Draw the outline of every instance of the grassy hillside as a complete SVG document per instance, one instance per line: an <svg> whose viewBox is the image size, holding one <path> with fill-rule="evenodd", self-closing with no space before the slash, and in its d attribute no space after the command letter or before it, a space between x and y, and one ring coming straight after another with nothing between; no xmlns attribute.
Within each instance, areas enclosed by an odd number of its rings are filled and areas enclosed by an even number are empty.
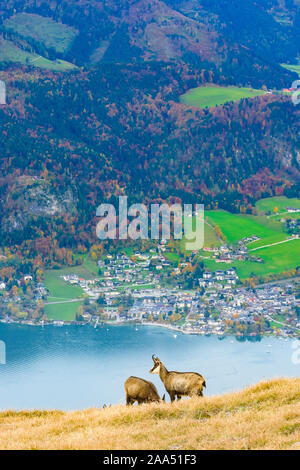
<svg viewBox="0 0 300 470"><path fill-rule="evenodd" d="M65 320L67 321L74 320L80 304L80 302L67 302L73 299L83 298L83 291L79 286L71 285L65 282L60 276L66 274L74 273L79 275L76 268L68 268L61 270L50 270L45 272L45 276L44 283L51 295L47 298L47 302L51 303L45 305L45 310L49 319L56 320Z"/></svg>
<svg viewBox="0 0 300 470"><path fill-rule="evenodd" d="M259 213L271 213L272 216L276 215L277 212L282 213L286 212L286 207L292 207L300 209L300 200L297 198L288 198L284 196L280 196L278 197L274 197L266 198L259 200L256 204L256 208Z"/></svg>
<svg viewBox="0 0 300 470"><path fill-rule="evenodd" d="M233 101L237 101L243 98L249 98L257 96L264 94L263 90L253 90L249 88L225 87L208 86L206 87L200 87L190 90L186 94L182 95L180 99L182 103L189 105L194 106L201 108L209 107L221 105L227 102Z"/></svg>
<svg viewBox="0 0 300 470"><path fill-rule="evenodd" d="M66 283L61 277L63 275L74 274L83 279L93 279L98 273L98 269L96 263L91 261L91 259L86 255L77 255L76 258L80 257L83 259L83 263L77 266L60 269L47 270L45 273L44 283L50 294L47 300L50 304L45 305L45 310L49 319L56 320L63 320L70 321L75 319L78 308L81 302L67 302L70 300L75 299L79 299L83 300L83 291L79 286Z"/></svg>
<svg viewBox="0 0 300 470"><path fill-rule="evenodd" d="M28 39L28 38L33 39L38 42L45 45L46 49L52 49L59 53L64 53L69 49L77 34L77 32L74 28L61 23L57 23L50 18L46 18L35 14L19 13L14 16L7 19L4 23L4 28L8 31L12 32L23 38Z"/></svg>
<svg viewBox="0 0 300 470"><path fill-rule="evenodd" d="M142 449L253 449L300 449L300 379L277 379L255 385L240 392L219 396L186 400L173 404L144 405L137 407L114 406L103 410L96 408L65 413L58 411L7 411L0 414L0 449L7 449Z"/></svg>
<svg viewBox="0 0 300 470"><path fill-rule="evenodd" d="M24 65L28 65L45 69L56 71L66 71L71 70L77 67L66 61L58 59L53 61L45 58L37 54L33 53L23 50L17 46L11 41L4 40L0 40L0 62L17 63Z"/></svg>
<svg viewBox="0 0 300 470"><path fill-rule="evenodd" d="M248 244L248 249L250 254L263 260L263 264L250 261L235 261L230 265L236 267L239 276L242 280L254 276L267 276L273 274L278 274L284 271L295 269L299 266L300 239L291 240L280 221L284 214L294 217L300 214L288 214L285 210L286 206L300 207L300 203L299 199L288 199L284 197L276 197L259 200L256 206L259 216L234 214L220 210L206 212L206 220L213 226L218 226L224 236L227 243L235 243L243 238L253 235L260 237L257 241ZM218 269L224 269L228 266L223 263L217 263L212 259L205 259L204 263L207 269L215 270ZM204 246L216 245L216 243L212 243L206 225L205 228L205 241ZM278 209L274 213L274 207ZM267 216L268 212L272 215Z"/></svg>
<svg viewBox="0 0 300 470"><path fill-rule="evenodd" d="M300 65L293 65L285 64L281 64L282 66L283 67L290 71L295 72L299 75L300 78Z"/></svg>
<svg viewBox="0 0 300 470"><path fill-rule="evenodd" d="M279 236L279 239L283 239L287 237L283 233L280 223L276 224L276 228L270 226L267 220L263 220L256 217L232 214L228 212L219 210L220 211L210 211L206 213L210 222L214 225L218 225L229 243L235 242L251 235L255 235L263 239L268 239Z"/></svg>

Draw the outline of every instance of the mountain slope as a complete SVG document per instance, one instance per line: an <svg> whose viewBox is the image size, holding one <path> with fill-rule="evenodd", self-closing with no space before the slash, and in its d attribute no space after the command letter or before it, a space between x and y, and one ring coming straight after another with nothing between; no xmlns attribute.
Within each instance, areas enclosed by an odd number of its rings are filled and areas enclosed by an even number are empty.
<svg viewBox="0 0 300 470"><path fill-rule="evenodd" d="M287 184L299 178L299 111L288 98L275 95L266 95L206 110L186 106L179 102L179 97L186 89L202 83L206 79L202 72L195 72L184 66L171 67L164 64L150 64L146 67L138 64L130 66L103 65L96 70L65 75L28 73L20 80L19 71L7 72L8 105L0 110L1 135L0 225L4 231L2 241L18 241L22 234L14 234L17 227L24 228L17 222L21 217L31 229L23 238L34 238L40 234L58 233L61 243L71 228L69 218L60 220L67 212L58 212L57 224L67 225L62 235L62 229L54 228L56 217L48 217L45 209L46 220L40 220L36 212L36 223L32 225L32 211L23 207L27 199L20 196L20 175L32 177L35 186L48 187L44 199L63 199L67 188L72 188L69 200L76 201L76 234L68 237L75 247L84 230L86 242L95 235L90 225L94 220L97 205L105 199L113 202L120 193L126 193L132 201L146 201L179 197L185 201L204 202L207 206L218 203L223 208L236 211L252 202L254 197L261 197L266 190L272 195L274 191L282 191ZM264 182L267 178L266 171L270 176L267 188Z"/></svg>
<svg viewBox="0 0 300 470"><path fill-rule="evenodd" d="M153 60L175 61L182 60L194 63L198 61L219 64L226 63L229 67L235 60L250 61L254 68L256 63L262 62L266 65L295 62L300 51L299 36L299 3L291 1L274 9L267 0L244 0L242 3L236 0L106 0L100 3L95 0L55 0L47 4L41 0L26 0L20 3L15 0L0 0L0 15L2 19L2 30L4 37L17 42L20 48L31 48L47 58L62 58L78 65L88 65L101 62L124 62L128 63ZM71 40L66 48L56 47L57 43L49 45L49 39L54 29L61 32L60 43L66 42L66 34ZM35 23L38 18L41 24L48 22L48 27L37 29ZM278 21L280 14L285 15L286 21Z"/></svg>
<svg viewBox="0 0 300 470"><path fill-rule="evenodd" d="M23 243L24 252L28 247L38 255L36 240L41 238L50 251L54 241L69 248L89 247L95 240L95 209L103 200L114 202L119 194L127 194L131 202L178 199L185 202L203 202L208 209L217 206L233 212L252 212L256 198L281 194L299 180L299 107L293 106L290 97L272 94L202 110L180 103L180 96L192 88L209 85L229 86L233 85L259 89L289 87L297 75L277 65L279 60L290 61L290 49L286 47L292 38L299 7L294 3L280 3L276 11L271 9L268 0L246 0L246 11L241 10L234 0L222 0L223 10L217 2L202 0L119 0L99 2L95 0L54 0L48 4L42 0L0 1L1 20L0 53L0 78L7 84L7 106L0 106L0 224L2 245ZM242 42L238 42L239 18L249 12L249 24L246 28L240 27ZM288 27L274 19L281 8L289 15ZM38 209L30 203L31 194L37 194L42 206ZM84 66L72 68L73 63Z"/></svg>
<svg viewBox="0 0 300 470"><path fill-rule="evenodd" d="M173 404L145 405L138 407L115 406L103 410L93 409L65 413L57 411L23 411L19 412L7 411L0 414L0 449L115 449L128 450L145 449L208 450L239 449L243 450L256 449L283 449L300 450L300 379L279 379L267 382L263 382L236 393L198 399L192 399Z"/></svg>

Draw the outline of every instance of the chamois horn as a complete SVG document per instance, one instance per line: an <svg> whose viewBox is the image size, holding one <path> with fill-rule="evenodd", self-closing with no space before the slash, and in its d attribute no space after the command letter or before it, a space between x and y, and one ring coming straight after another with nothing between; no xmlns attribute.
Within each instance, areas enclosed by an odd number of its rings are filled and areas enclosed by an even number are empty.
<svg viewBox="0 0 300 470"><path fill-rule="evenodd" d="M155 358L156 359L154 354L153 353L152 358L153 362L155 362Z"/></svg>

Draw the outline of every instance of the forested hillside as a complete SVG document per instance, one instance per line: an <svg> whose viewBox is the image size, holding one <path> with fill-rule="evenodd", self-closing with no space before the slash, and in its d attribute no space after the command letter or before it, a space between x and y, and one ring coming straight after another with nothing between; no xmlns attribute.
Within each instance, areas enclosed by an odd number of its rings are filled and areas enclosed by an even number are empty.
<svg viewBox="0 0 300 470"><path fill-rule="evenodd" d="M290 96L280 95L280 90L289 86L298 75L280 66L280 62L295 63L298 50L299 7L297 2L244 1L243 10L236 0L208 1L204 0L148 1L144 0L94 1L56 0L49 2L39 0L1 1L0 77L7 85L7 105L0 107L0 221L2 246L21 245L22 252L47 253L56 247L78 249L84 245L87 249L95 240L95 208L103 201L114 201L119 194L127 194L131 200L148 202L162 200L205 203L207 209L219 207L235 212L252 212L257 198L276 194L299 195L299 107L293 106ZM274 89L273 93L205 109L188 106L180 102L180 96L192 88L211 84L222 86L245 86L261 90Z"/></svg>
<svg viewBox="0 0 300 470"><path fill-rule="evenodd" d="M157 64L124 66L104 65L93 71L65 75L26 73L20 78L19 70L7 72L9 104L1 110L1 209L3 237L8 242L20 238L29 238L52 233L55 216L59 216L59 223L68 226L71 216L76 228L75 239L92 221L97 205L104 200L113 200L119 194L125 193L138 201L179 197L186 202L205 202L208 207L217 205L235 211L251 209L251 202L264 195L280 194L298 179L299 171L298 135L299 111L288 97L265 95L214 108L201 110L178 103L179 96L186 89L207 80L205 71L197 73L184 66L173 67L161 63ZM38 203L39 211L33 205L26 202L31 193L28 187L36 188L34 197L46 198L45 204ZM38 219L36 224L28 224L33 216ZM84 237L90 239L92 234L90 229ZM66 234L59 236L61 244ZM49 209L52 200L54 210Z"/></svg>
<svg viewBox="0 0 300 470"><path fill-rule="evenodd" d="M227 68L234 74L236 80L249 81L258 75L262 67L268 71L275 65L283 62L293 63L299 54L300 10L297 0L276 1L262 0L256 2L252 0L166 0L105 0L100 2L96 0L55 0L48 2L41 0L0 0L1 36L18 48L33 53L40 54L49 59L62 58L78 65L90 65L102 62L128 63L158 60L171 61L182 60L187 63L207 62ZM277 70L276 75L282 75L283 71ZM251 74L250 63L253 69Z"/></svg>

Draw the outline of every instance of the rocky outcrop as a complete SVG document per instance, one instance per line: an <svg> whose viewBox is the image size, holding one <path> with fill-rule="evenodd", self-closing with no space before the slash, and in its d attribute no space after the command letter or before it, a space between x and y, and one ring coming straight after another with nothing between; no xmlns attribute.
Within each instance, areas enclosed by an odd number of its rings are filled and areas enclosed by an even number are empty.
<svg viewBox="0 0 300 470"><path fill-rule="evenodd" d="M58 192L51 183L46 180L33 177L22 176L16 179L11 189L7 195L5 201L2 205L2 210L1 231L8 233L16 231L23 231L29 225L39 218L48 218L69 215L73 215L76 211L76 198L72 189L67 187L63 192Z"/></svg>

